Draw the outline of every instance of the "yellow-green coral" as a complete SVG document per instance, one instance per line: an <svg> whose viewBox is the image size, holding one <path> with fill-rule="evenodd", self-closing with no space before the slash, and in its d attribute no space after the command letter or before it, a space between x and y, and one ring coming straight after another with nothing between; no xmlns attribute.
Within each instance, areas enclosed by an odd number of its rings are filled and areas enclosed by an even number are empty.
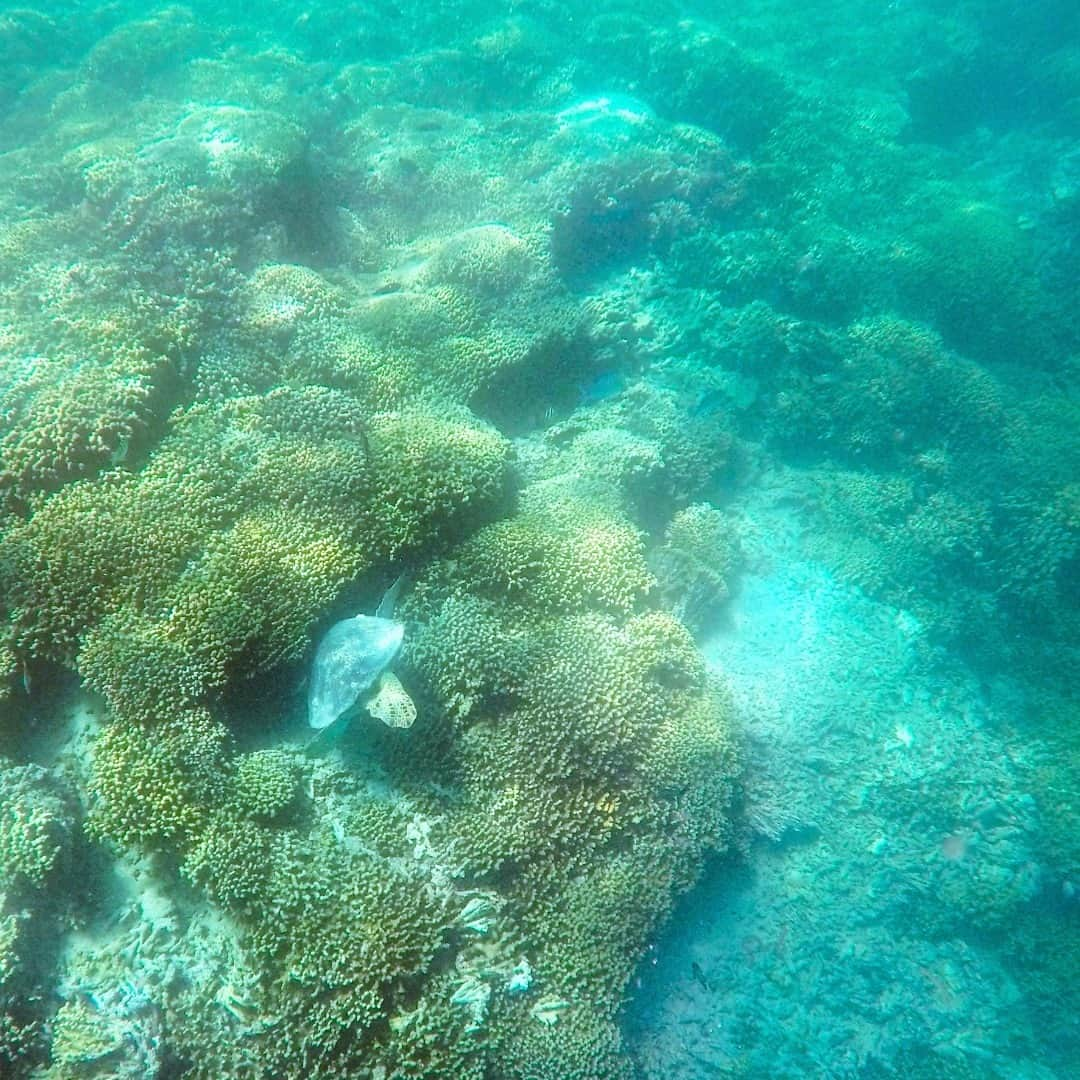
<svg viewBox="0 0 1080 1080"><path fill-rule="evenodd" d="M4 435L0 441L0 495L8 500L24 500L35 491L55 489L67 481L91 474L125 459L148 429L162 405L161 385L173 374L170 364L162 357L140 357L126 363L114 359L110 364L91 358L75 362L70 356L36 357L22 362L26 374L14 376L0 395L0 421Z"/></svg>
<svg viewBox="0 0 1080 1080"><path fill-rule="evenodd" d="M116 721L103 730L94 749L93 775L90 788L91 804L88 826L92 834L137 848L182 850L205 825L211 808L221 803L228 789L225 767L229 733L207 714L194 710L151 729L128 721Z"/></svg>
<svg viewBox="0 0 1080 1080"><path fill-rule="evenodd" d="M125 1034L115 1019L95 1009L92 1004L80 997L74 997L62 1003L53 1020L50 1052L54 1063L45 1075L59 1079L65 1075L92 1075L100 1069L108 1070L125 1051Z"/></svg>
<svg viewBox="0 0 1080 1080"><path fill-rule="evenodd" d="M198 548L204 535L224 521L227 509L208 481L206 468L188 471L170 454L168 465L138 474L110 473L97 482L73 484L45 502L30 520L14 525L0 541L7 603L12 607L16 648L27 656L71 661L81 635L96 622L126 606L144 605L171 583Z"/></svg>
<svg viewBox="0 0 1080 1080"><path fill-rule="evenodd" d="M518 514L482 529L455 552L455 571L468 582L469 593L493 600L507 599L516 604L549 612L565 613L575 610L598 610L627 613L641 605L653 583L644 563L642 536L626 519L586 500L557 490L549 492L532 489L523 493Z"/></svg>
<svg viewBox="0 0 1080 1080"><path fill-rule="evenodd" d="M102 695L115 713L128 721L149 724L175 720L182 723L190 710L200 705L210 691L220 689L224 678L224 660L216 640L194 650L169 619L152 619L142 616L135 608L121 608L85 632L78 658L78 670L88 686Z"/></svg>
<svg viewBox="0 0 1080 1080"><path fill-rule="evenodd" d="M497 504L506 487L508 456L505 440L463 415L414 412L366 416L354 398L327 389L281 389L258 399L235 399L220 407L197 407L178 419L172 436L139 474L111 473L98 482L74 485L47 502L34 517L12 530L2 546L17 644L27 655L70 660L82 642L79 669L120 714L142 722L201 701L231 676L250 675L298 658L307 647L310 627L346 584L372 566L401 556L438 536L447 537Z"/></svg>
<svg viewBox="0 0 1080 1080"><path fill-rule="evenodd" d="M423 670L443 708L455 718L466 718L475 708L482 709L500 701L508 703L521 694L533 649L529 636L523 629L507 625L500 617L498 601L471 595L450 595L424 625L407 638L405 650L408 661ZM447 656L457 656L456 664L444 662Z"/></svg>
<svg viewBox="0 0 1080 1080"><path fill-rule="evenodd" d="M548 564L525 562L534 576L519 591L484 587L504 557L512 567L520 561L510 532L495 525L480 533L419 581L405 609L427 624L417 630L408 660L456 731L448 747L431 730L432 748L442 746L442 770L460 786L459 802L438 826L463 874L498 881L537 980L538 994L490 1022L508 1076L530 1075L542 1065L530 1055L542 1053L553 1077L563 1065L585 1075L614 1076L622 1066L613 1048L616 1003L652 932L676 893L696 880L703 853L726 843L725 820L736 763L726 700L710 679L686 629L668 615L644 607L643 597L601 615L594 597L579 610L580 583L561 569L577 549L573 528L543 548ZM633 566L646 575L639 548L596 563L597 574L617 566L613 581ZM510 520L523 533L536 528L528 512L538 493L525 492L523 515ZM535 604L534 584L556 589L545 604ZM424 734L416 731L416 754L428 762ZM507 644L502 658L487 660L499 639ZM487 599L462 595L479 584ZM617 524L610 514L594 506L593 514Z"/></svg>
<svg viewBox="0 0 1080 1080"><path fill-rule="evenodd" d="M421 978L444 940L445 913L422 878L405 875L391 863L365 853L351 854L324 837L307 842L279 833L268 850L233 832L230 842L240 844L238 857L230 860L224 847L199 859L211 858L219 887L249 928L253 957L269 980L259 1008L279 1019L263 1036L251 1040L266 1068L282 1076L299 1076L302 1061L312 1062L312 1075L345 1075L371 1061L369 1040L380 1030L388 1003L408 1000L403 988ZM245 866L251 857L251 878L236 879L234 866Z"/></svg>
<svg viewBox="0 0 1080 1080"><path fill-rule="evenodd" d="M265 749L242 755L236 761L233 785L235 802L240 813L261 820L272 820L281 816L296 802L299 788L298 764L289 752L279 749Z"/></svg>
<svg viewBox="0 0 1080 1080"><path fill-rule="evenodd" d="M6 889L9 884L17 884L26 881L34 885L41 885L53 867L61 850L50 815L40 807L5 799L5 812L0 820L0 887Z"/></svg>

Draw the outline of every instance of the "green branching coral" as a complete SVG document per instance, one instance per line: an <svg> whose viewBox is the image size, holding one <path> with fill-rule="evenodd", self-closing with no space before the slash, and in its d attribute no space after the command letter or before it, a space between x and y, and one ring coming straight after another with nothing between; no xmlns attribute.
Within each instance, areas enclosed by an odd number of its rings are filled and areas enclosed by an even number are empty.
<svg viewBox="0 0 1080 1080"><path fill-rule="evenodd" d="M398 409L423 401L471 406L481 417L502 418L508 413L507 398L527 406L530 392L539 387L544 393L582 362L568 343L581 341L580 312L551 272L543 242L535 237L523 238L502 225L486 225L448 234L433 248L416 253L421 267L386 268L375 291L367 281L350 294L333 287L310 270L291 266L264 266L243 289L244 316L234 335L239 358L217 350L197 379L209 395L266 388L282 378L344 389L363 398L375 410ZM261 358L270 340L269 363Z"/></svg>
<svg viewBox="0 0 1080 1080"><path fill-rule="evenodd" d="M1080 553L1080 484L1066 483L1048 491L1032 492L1023 500L1015 499L999 521L1000 533L995 554L1002 577L1001 588L1022 617L1033 620L1067 618L1077 586L1078 557Z"/></svg>
<svg viewBox="0 0 1080 1080"><path fill-rule="evenodd" d="M532 489L522 494L519 512L511 518L489 525L460 546L455 556L455 573L469 581L469 593L495 601L504 598L540 611L599 610L626 613L641 605L653 582L643 562L643 538L628 522L585 499L563 496L563 492Z"/></svg>
<svg viewBox="0 0 1080 1080"><path fill-rule="evenodd" d="M418 401L427 394L425 382L425 352L422 346L413 351L385 344L359 314L351 318L332 322L300 323L291 337L286 370L294 378L303 377L330 387L345 389L358 394L376 410L392 410ZM255 373L251 381L256 385L259 377L265 379L260 364L253 362ZM224 361L230 377L236 370L236 366L227 356Z"/></svg>
<svg viewBox="0 0 1080 1080"><path fill-rule="evenodd" d="M778 125L795 103L795 94L781 72L709 25L689 21L680 24L677 33L657 35L650 77L666 110L681 119L720 133L742 150L752 150ZM676 72L693 73L681 78Z"/></svg>
<svg viewBox="0 0 1080 1080"><path fill-rule="evenodd" d="M908 301L921 311L932 312L948 344L967 354L993 360L1010 360L1017 352L1031 362L1044 362L1052 358L1054 346L1046 296L1038 281L1032 239L1004 208L947 188L924 195L917 203L920 214L910 233L912 241L897 260L896 268Z"/></svg>
<svg viewBox="0 0 1080 1080"><path fill-rule="evenodd" d="M116 463L139 461L163 429L167 414L183 396L192 358L220 325L221 305L240 280L231 258L252 244L254 232L266 225L255 217L271 190L281 193L284 175L303 157L303 136L293 124L272 114L222 106L163 121L161 111L151 114L165 127L119 138L99 137L94 125L81 128L71 144L52 148L60 161L43 175L23 177L51 207L38 228L13 230L0 247L0 276L9 310L19 310L18 334L4 334L0 406L0 500L21 507L35 491L51 491L73 479L94 475ZM52 257L43 257L42 243L50 245Z"/></svg>
<svg viewBox="0 0 1080 1080"><path fill-rule="evenodd" d="M131 608L121 608L87 631L84 636L78 658L78 670L89 688L102 695L117 715L141 724L180 722L205 699L208 693L222 687L224 659L219 652L201 648L193 651L185 640L175 632L169 620L149 620Z"/></svg>
<svg viewBox="0 0 1080 1080"><path fill-rule="evenodd" d="M416 1080L437 1080L449 1076L466 1080L482 1080L490 1074L490 1052L487 1043L487 1031L472 1031L459 1005L454 1004L454 997L461 984L453 972L436 975L429 980L428 993L413 1007L406 1007L389 1018L389 1025L395 1037L383 1055L388 1073Z"/></svg>
<svg viewBox="0 0 1080 1080"><path fill-rule="evenodd" d="M240 755L231 763L229 776L214 778L214 790L220 800L191 831L192 841L180 869L188 879L204 887L210 897L233 911L246 911L254 900L264 893L268 862L272 857L277 833L268 826L286 821L298 806L300 793L300 764L295 755L283 749L268 749Z"/></svg>
<svg viewBox="0 0 1080 1080"><path fill-rule="evenodd" d="M1045 478L1033 476L1001 498L1013 478L1006 465L986 458L977 481L957 470L951 455L922 456L922 476L888 475L830 469L810 474L813 494L808 502L821 525L810 538L810 547L861 587L911 611L936 637L956 643L977 644L981 658L1011 653L1017 629L1022 627L1025 641L1023 664L1047 664L1042 676L1056 679L1076 662L1067 644L1072 638L1077 553L1080 549L1080 516L1075 485L1047 486Z"/></svg>
<svg viewBox="0 0 1080 1080"><path fill-rule="evenodd" d="M1005 413L1002 390L989 371L947 349L938 334L921 325L888 316L852 323L847 332L848 355L844 363L848 380L862 380L866 386L866 411L876 408L883 413L883 423L896 429L895 439L917 448L945 440L970 450L996 446Z"/></svg>
<svg viewBox="0 0 1080 1080"><path fill-rule="evenodd" d="M19 967L19 958L17 948L22 917L16 913L9 913L0 917L0 988L11 982Z"/></svg>
<svg viewBox="0 0 1080 1080"><path fill-rule="evenodd" d="M466 787L506 829L484 829L496 847L511 845L528 820L541 812L546 820L534 836L545 852L559 843L561 814L567 815L566 837L587 833L602 836L620 819L622 796L634 801L650 781L630 782L663 734L709 693L702 663L685 629L669 617L653 611L631 614L643 605L649 580L640 543L620 547L612 537L635 535L619 519L596 508L578 517L607 542L582 548L573 527L547 534L548 517L531 518L528 505L544 505L541 492L525 492L522 515L481 531L419 581L407 610L424 615L426 625L416 632L408 656L443 708L458 719L463 738L455 754L466 776L486 786L487 760L504 762L500 783L488 790ZM593 580L616 590L607 606L593 588ZM506 645L494 664L485 663L500 640ZM716 705L717 733L723 735L723 705ZM464 583L486 601L460 595ZM558 787L558 799L544 792L546 782ZM475 643L476 666L458 659L472 654ZM578 820L583 805L590 821ZM629 592L619 582L633 582Z"/></svg>
<svg viewBox="0 0 1080 1080"><path fill-rule="evenodd" d="M667 527L663 542L650 552L650 565L657 577L661 595L678 619L693 630L700 630L713 620L729 595L731 582L741 563L742 557L736 525L723 512L707 503L695 503L676 513Z"/></svg>
<svg viewBox="0 0 1080 1080"><path fill-rule="evenodd" d="M570 1076L577 1080L632 1080L633 1069L625 1054L621 1035L616 1024L586 1008L578 1007L556 993L550 993L528 1007L523 1002L513 1015L503 1019L503 1030L497 1034L493 1057L498 1061L499 1075L507 1077L527 1077L531 1080L561 1080Z"/></svg>
<svg viewBox="0 0 1080 1080"><path fill-rule="evenodd" d="M672 860L661 857L654 843L635 841L627 849L598 860L570 880L564 880L554 889L533 881L537 897L527 910L525 922L531 936L542 936L545 942L543 971L547 993L555 991L583 1007L595 1001L608 1004L608 1017L614 1017L613 1003L618 1003L646 941L669 911L673 893ZM611 911L619 911L617 920L609 917ZM630 940L638 945L628 950Z"/></svg>
<svg viewBox="0 0 1080 1080"><path fill-rule="evenodd" d="M997 446L1005 416L1001 386L980 366L947 348L936 330L889 315L853 323L844 334L830 333L819 350L796 353L770 376L775 395L767 430L773 442L804 457L810 448L819 448L833 457L886 467L923 466L924 455L941 453L946 445L953 458L967 462Z"/></svg>
<svg viewBox="0 0 1080 1080"><path fill-rule="evenodd" d="M627 779L635 775L641 755L669 710L679 710L683 694L701 692L704 675L701 662L687 634L672 620L652 611L618 626L592 614L558 620L543 628L537 664L531 675L518 725L537 736L529 751L533 757L532 775L575 788L579 783L596 790L599 803L617 787L632 788ZM611 808L610 816L617 816L618 807Z"/></svg>
<svg viewBox="0 0 1080 1080"><path fill-rule="evenodd" d="M129 847L159 850L184 848L205 825L211 808L221 803L229 789L226 771L228 732L207 714L192 711L151 728L128 721L114 721L101 734L94 749L89 826L91 834Z"/></svg>
<svg viewBox="0 0 1080 1080"><path fill-rule="evenodd" d="M268 866L273 856L273 833L252 821L236 821L227 814L219 814L202 830L184 860L181 869L184 876L205 889L208 896L227 910L236 913L247 912L264 890Z"/></svg>
<svg viewBox="0 0 1080 1080"><path fill-rule="evenodd" d="M541 245L530 243L505 225L492 223L464 230L447 239L441 246L424 272L425 277L437 283L460 288L482 300L497 302L522 286L527 279L539 277L544 271L545 259Z"/></svg>
<svg viewBox="0 0 1080 1080"><path fill-rule="evenodd" d="M99 482L74 485L47 502L36 516L12 530L2 545L17 645L27 656L70 660L81 644L79 669L121 715L144 722L194 704L235 676L250 675L298 658L307 647L309 628L347 583L372 566L392 561L437 536L448 537L499 502L507 482L508 446L495 432L461 416L411 412L367 417L353 397L322 388L280 389L258 399L233 399L221 407L200 406L179 417L173 433L142 472L108 474Z"/></svg>
<svg viewBox="0 0 1080 1080"><path fill-rule="evenodd" d="M0 622L0 706L4 705L11 695L19 666L11 641L11 627ZM0 593L0 610L3 610L3 599Z"/></svg>
<svg viewBox="0 0 1080 1080"><path fill-rule="evenodd" d="M50 1046L52 1065L45 1075L58 1080L65 1075L104 1076L104 1070L113 1070L112 1075L135 1076L128 1068L117 1068L126 1056L125 1034L118 1018L108 1017L81 998L72 998L61 1005L52 1021L52 1040Z"/></svg>
<svg viewBox="0 0 1080 1080"><path fill-rule="evenodd" d="M279 749L265 749L242 755L235 762L234 799L240 813L256 820L274 820L282 817L295 805L299 791L299 773L298 764L289 752Z"/></svg>
<svg viewBox="0 0 1080 1080"><path fill-rule="evenodd" d="M24 896L42 888L68 852L74 823L71 809L53 789L46 771L34 766L19 766L0 758L0 790L4 810L0 818L0 894L7 896Z"/></svg>
<svg viewBox="0 0 1080 1080"><path fill-rule="evenodd" d="M448 235L423 270L422 279L428 292L449 313L452 329L446 341L428 354L434 389L442 396L467 402L482 415L509 421L515 408L528 412L532 393L550 399L555 385L572 383L576 365L585 361L574 354L581 344L581 312L555 274L546 235L523 236L502 225L486 224Z"/></svg>

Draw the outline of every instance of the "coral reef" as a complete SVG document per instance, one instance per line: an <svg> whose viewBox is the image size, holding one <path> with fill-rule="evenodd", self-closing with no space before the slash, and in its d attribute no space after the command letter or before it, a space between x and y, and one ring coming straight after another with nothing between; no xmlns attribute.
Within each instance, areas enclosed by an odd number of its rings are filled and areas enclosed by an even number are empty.
<svg viewBox="0 0 1080 1080"><path fill-rule="evenodd" d="M282 389L263 398L232 399L226 407L197 407L177 421L176 430L140 473L111 472L98 483L66 487L25 524L11 530L3 543L16 641L26 657L70 660L80 641L79 669L122 715L145 721L194 704L225 683L226 675L250 675L298 657L307 646L309 628L349 581L382 562L401 557L437 533L452 535L466 513L480 515L497 503L505 488L506 446L495 433L472 422L423 413L383 414L367 419L356 400L326 388Z"/></svg>

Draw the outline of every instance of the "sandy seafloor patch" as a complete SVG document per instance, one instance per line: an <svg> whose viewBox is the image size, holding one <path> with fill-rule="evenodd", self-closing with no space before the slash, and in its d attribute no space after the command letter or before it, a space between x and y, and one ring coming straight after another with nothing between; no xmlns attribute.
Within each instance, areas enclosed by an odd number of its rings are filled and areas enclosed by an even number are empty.
<svg viewBox="0 0 1080 1080"><path fill-rule="evenodd" d="M904 612L875 602L802 555L797 512L781 476L753 491L742 511L752 564L730 606L729 619L703 645L711 665L727 680L746 733L750 776L747 804L756 835L743 841L744 854L715 867L683 902L639 978L627 1029L645 1078L893 1076L909 1060L931 1069L982 1059L1000 1075L1035 1080L1073 1075L1039 1064L1041 1052L1019 990L1000 957L995 936L1013 909L1033 901L1040 886L1038 866L1028 846L1038 810L1023 784L1028 761L988 699L1008 698L1008 685L986 686L924 648L920 626Z"/></svg>

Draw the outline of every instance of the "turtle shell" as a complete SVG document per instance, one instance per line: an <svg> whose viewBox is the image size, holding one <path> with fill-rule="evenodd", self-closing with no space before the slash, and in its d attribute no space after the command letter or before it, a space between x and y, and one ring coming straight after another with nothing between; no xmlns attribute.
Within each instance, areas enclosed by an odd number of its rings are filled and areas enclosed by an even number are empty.
<svg viewBox="0 0 1080 1080"><path fill-rule="evenodd" d="M361 696L370 690L400 650L404 633L404 625L397 621L376 616L358 615L336 623L325 635L318 647L314 661L308 696L308 715L310 728L324 729L354 707Z"/></svg>

